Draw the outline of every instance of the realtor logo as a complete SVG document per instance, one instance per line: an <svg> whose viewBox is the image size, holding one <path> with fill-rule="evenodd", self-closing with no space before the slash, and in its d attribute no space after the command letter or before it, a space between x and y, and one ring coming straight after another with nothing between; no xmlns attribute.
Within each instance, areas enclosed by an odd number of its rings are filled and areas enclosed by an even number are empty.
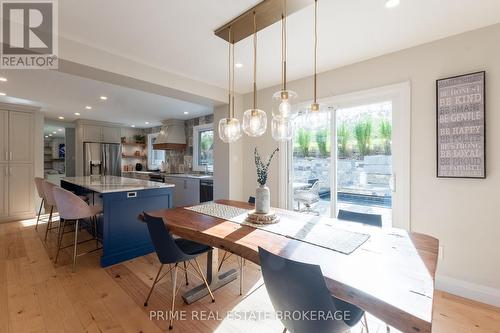
<svg viewBox="0 0 500 333"><path fill-rule="evenodd" d="M56 1L2 1L1 6L2 28L1 38L2 45L0 59L0 68L19 69L56 69L58 65L57 50L57 5Z"/></svg>

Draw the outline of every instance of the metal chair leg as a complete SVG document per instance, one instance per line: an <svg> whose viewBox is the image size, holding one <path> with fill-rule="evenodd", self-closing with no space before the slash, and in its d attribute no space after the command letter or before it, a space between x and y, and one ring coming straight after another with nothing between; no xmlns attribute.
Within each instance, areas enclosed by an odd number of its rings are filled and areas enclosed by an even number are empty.
<svg viewBox="0 0 500 333"><path fill-rule="evenodd" d="M196 264L197 269L198 273L202 279L207 288L208 291L212 299L212 303L215 302L215 299L207 281L199 264L196 258L193 259L193 260Z"/></svg>
<svg viewBox="0 0 500 333"><path fill-rule="evenodd" d="M164 265L162 263L159 269L155 279L151 288L148 294L146 301L145 300L144 305L145 307L148 306L148 302L151 296L153 290L156 284L159 280L159 277Z"/></svg>
<svg viewBox="0 0 500 333"><path fill-rule="evenodd" d="M187 270L187 266L186 262L183 262L185 276L186 286L189 285Z"/></svg>
<svg viewBox="0 0 500 333"><path fill-rule="evenodd" d="M66 221L63 221L62 230L60 230L58 237L58 248L56 254L56 256L54 260L54 263L57 263L58 257L61 249L62 243L62 239L63 237L66 224Z"/></svg>
<svg viewBox="0 0 500 333"><path fill-rule="evenodd" d="M243 285L243 267L244 259L241 257L239 257L239 264L240 276L239 281L240 279L239 288L239 294L242 295Z"/></svg>
<svg viewBox="0 0 500 333"><path fill-rule="evenodd" d="M229 256L227 251L225 251L223 256L219 264L218 270L219 272L224 262L231 254L229 254Z"/></svg>
<svg viewBox="0 0 500 333"><path fill-rule="evenodd" d="M364 324L366 331L366 333L369 333L369 331L367 319L366 312L365 312L363 316Z"/></svg>
<svg viewBox="0 0 500 333"><path fill-rule="evenodd" d="M75 272L76 266L77 249L78 241L78 234L79 224L79 220L77 219L75 223L75 231L74 246L73 257L72 272Z"/></svg>
<svg viewBox="0 0 500 333"><path fill-rule="evenodd" d="M173 329L173 321L175 305L176 288L177 284L177 278L178 264L175 264L173 277L172 284L172 300L170 316L169 329L169 330Z"/></svg>
<svg viewBox="0 0 500 333"><path fill-rule="evenodd" d="M41 213L41 211L43 206L44 200L43 197L39 208L36 224L35 229L36 231L38 226L38 225Z"/></svg>
<svg viewBox="0 0 500 333"><path fill-rule="evenodd" d="M52 223L53 206L51 206L49 217L48 224L47 222L47 227L44 239L45 242L47 240L48 232L51 227Z"/></svg>

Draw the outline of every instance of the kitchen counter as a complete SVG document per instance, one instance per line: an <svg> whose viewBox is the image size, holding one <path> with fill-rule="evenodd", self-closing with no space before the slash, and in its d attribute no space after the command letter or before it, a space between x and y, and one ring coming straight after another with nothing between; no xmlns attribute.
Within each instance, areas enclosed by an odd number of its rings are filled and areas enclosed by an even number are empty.
<svg viewBox="0 0 500 333"><path fill-rule="evenodd" d="M102 240L103 248L100 263L104 267L145 255L155 251L146 224L139 222L136 218L145 211L171 208L173 203L173 194L174 184L152 182L147 180L136 179L113 176L90 176L86 177L66 177L61 180L61 186L79 195L87 195L91 204L101 206L104 213L98 218L98 236Z"/></svg>
<svg viewBox="0 0 500 333"><path fill-rule="evenodd" d="M150 189L174 187L174 184L162 183L154 182L145 180L113 176L88 176L84 177L66 177L61 179L64 181L74 185L88 189L94 192L103 193L137 191Z"/></svg>
<svg viewBox="0 0 500 333"><path fill-rule="evenodd" d="M213 176L212 175L196 174L185 173L181 174L173 174L161 173L166 177L171 177L186 178L190 178L204 180L213 180Z"/></svg>

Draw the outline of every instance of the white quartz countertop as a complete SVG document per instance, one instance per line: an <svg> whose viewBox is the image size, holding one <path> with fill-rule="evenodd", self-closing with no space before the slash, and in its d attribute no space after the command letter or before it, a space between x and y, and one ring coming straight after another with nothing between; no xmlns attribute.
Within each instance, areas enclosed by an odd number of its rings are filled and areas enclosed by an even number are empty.
<svg viewBox="0 0 500 333"><path fill-rule="evenodd" d="M197 174L192 174L185 173L181 174L162 174L166 177L172 177L185 178L204 179L209 180L213 179L213 176L211 175Z"/></svg>
<svg viewBox="0 0 500 333"><path fill-rule="evenodd" d="M84 177L68 177L62 178L63 181L100 193L123 192L144 190L149 189L174 187L176 185L172 184L155 182L145 180L121 177L113 176L86 176Z"/></svg>

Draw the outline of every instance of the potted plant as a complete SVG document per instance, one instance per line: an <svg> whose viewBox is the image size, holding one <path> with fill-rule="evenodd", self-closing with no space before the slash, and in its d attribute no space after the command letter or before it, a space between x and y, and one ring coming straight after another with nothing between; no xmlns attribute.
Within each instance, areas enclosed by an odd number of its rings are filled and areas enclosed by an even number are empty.
<svg viewBox="0 0 500 333"><path fill-rule="evenodd" d="M145 136L141 134L137 134L133 136L134 139L136 143L140 144L144 144L145 142Z"/></svg>
<svg viewBox="0 0 500 333"><path fill-rule="evenodd" d="M269 167L273 157L278 150L279 152L279 148L276 148L270 156L266 164L263 163L258 151L255 147L254 153L256 169L257 169L257 181L259 185L256 190L256 198L255 209L256 213L261 214L268 214L270 210L270 192L267 183Z"/></svg>

